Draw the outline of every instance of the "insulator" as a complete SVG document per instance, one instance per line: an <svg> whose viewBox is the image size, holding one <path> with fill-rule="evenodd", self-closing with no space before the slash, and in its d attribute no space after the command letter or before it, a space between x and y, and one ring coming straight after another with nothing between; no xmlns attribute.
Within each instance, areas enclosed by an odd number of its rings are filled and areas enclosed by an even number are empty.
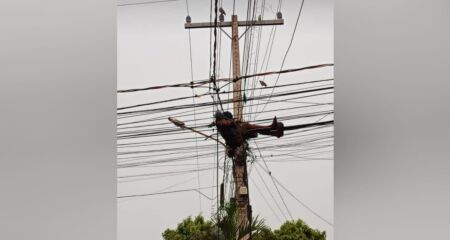
<svg viewBox="0 0 450 240"><path fill-rule="evenodd" d="M191 17L188 15L186 18L186 23L191 23Z"/></svg>
<svg viewBox="0 0 450 240"><path fill-rule="evenodd" d="M282 13L281 12L277 12L276 16L277 14L277 19L282 19Z"/></svg>
<svg viewBox="0 0 450 240"><path fill-rule="evenodd" d="M220 22L223 22L224 20L224 15L222 14L220 14L219 17Z"/></svg>

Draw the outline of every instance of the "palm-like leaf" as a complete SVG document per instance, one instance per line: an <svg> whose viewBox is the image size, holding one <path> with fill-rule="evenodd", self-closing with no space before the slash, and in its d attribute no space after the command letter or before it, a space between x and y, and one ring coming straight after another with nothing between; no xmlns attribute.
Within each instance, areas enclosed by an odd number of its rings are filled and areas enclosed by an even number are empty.
<svg viewBox="0 0 450 240"><path fill-rule="evenodd" d="M218 212L215 220L217 225L221 230L225 240L239 240L244 239L245 236L251 234L249 233L255 234L267 228L265 224L263 219L259 219L259 217L252 218L251 224L247 224L238 226L237 219L237 206L232 203L226 203Z"/></svg>

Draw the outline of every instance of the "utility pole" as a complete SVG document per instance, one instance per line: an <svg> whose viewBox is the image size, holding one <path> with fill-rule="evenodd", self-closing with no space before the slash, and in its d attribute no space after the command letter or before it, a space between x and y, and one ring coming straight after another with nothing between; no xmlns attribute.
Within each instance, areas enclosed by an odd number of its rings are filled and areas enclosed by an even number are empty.
<svg viewBox="0 0 450 240"><path fill-rule="evenodd" d="M280 12L278 12L276 20L266 20L238 21L237 15L232 15L231 21L223 21L224 17L221 13L220 20L216 26L228 36L231 40L233 77L234 80L239 79L233 83L233 114L235 119L239 121L243 121L243 105L242 98L240 74L239 27L246 27L244 34L247 30L254 26L284 25L284 21ZM238 147L233 154L233 175L235 186L234 200L237 207L237 220L238 226L244 226L250 223L251 219L251 206L249 203L248 184L247 167L247 153L248 145L246 141L242 146ZM215 22L191 23L191 17L187 15L185 26L186 29L201 28L214 28ZM226 27L231 27L231 37L222 29ZM249 239L248 235L245 239Z"/></svg>

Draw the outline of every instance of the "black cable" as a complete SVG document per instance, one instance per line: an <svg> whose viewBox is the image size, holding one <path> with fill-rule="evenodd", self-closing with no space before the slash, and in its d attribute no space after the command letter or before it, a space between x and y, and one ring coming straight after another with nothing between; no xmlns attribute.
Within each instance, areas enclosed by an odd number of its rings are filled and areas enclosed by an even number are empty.
<svg viewBox="0 0 450 240"><path fill-rule="evenodd" d="M315 80L304 82L294 83L281 85L273 86L261 87L257 87L247 90L260 90L274 88L279 88L292 86L310 84L324 82L331 81L335 79L322 79L320 80ZM184 100L191 98L193 96L188 96L184 97L181 97L158 101L147 103L128 106L122 107L117 108L117 110L122 110L139 107L158 104L171 102L175 101ZM229 95L230 93L239 92L237 91L223 91L218 94L227 94ZM204 96L207 94L203 94L199 95L195 95L195 97L199 97ZM244 90L240 90L241 93Z"/></svg>
<svg viewBox="0 0 450 240"><path fill-rule="evenodd" d="M323 221L331 226L333 226L333 224L329 221L324 218L317 213L303 202L301 201L285 187L272 175L270 171L263 168L263 170L273 178L275 182L277 182L280 187L281 187L292 197L305 208L315 215L317 217ZM258 163L256 164L259 164L262 169L262 166Z"/></svg>
<svg viewBox="0 0 450 240"><path fill-rule="evenodd" d="M305 0L302 0L298 14L296 22L294 28L294 30L291 37L290 42L283 58L282 65L281 63L280 71L282 71L286 59L293 42L299 21L301 15ZM274 85L278 85L277 84L279 80L280 74L278 74ZM267 105L264 105L262 111L263 112L266 106ZM273 90L272 93L273 95Z"/></svg>
<svg viewBox="0 0 450 240"><path fill-rule="evenodd" d="M231 83L238 81L242 79L251 78L257 76L263 76L277 74L291 73L294 72L318 68L334 66L334 64L318 64L320 65L315 65L304 67L299 68L282 70L278 71L274 71L241 76L237 78L227 78L215 79L215 81L222 81L229 82L220 88L225 87ZM173 87L200 87L213 81L210 78L209 80L202 80L186 83L175 84L169 85L153 86L144 88L128 89L118 90L117 93L126 93L142 91L159 89Z"/></svg>
<svg viewBox="0 0 450 240"><path fill-rule="evenodd" d="M178 190L162 192L159 192L143 194L140 194L126 195L116 197L119 198L117 199L128 198L143 197L148 196L165 194L176 193L192 191L199 191L196 189L182 189ZM208 187L203 187L200 189L206 189L215 187L216 186L212 186ZM200 192L202 195L209 199L213 199L206 195Z"/></svg>

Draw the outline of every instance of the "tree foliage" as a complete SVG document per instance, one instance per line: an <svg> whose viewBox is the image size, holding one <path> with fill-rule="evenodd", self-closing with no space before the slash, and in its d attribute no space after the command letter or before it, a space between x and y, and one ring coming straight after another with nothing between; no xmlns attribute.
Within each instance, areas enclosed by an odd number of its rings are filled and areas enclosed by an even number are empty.
<svg viewBox="0 0 450 240"><path fill-rule="evenodd" d="M224 205L224 206L220 208L216 216L216 220L215 224L219 227L224 237L224 240L229 240L244 239L245 236L250 234L257 234L263 230L268 229L263 220L258 217L252 218L251 224L247 224L242 226L239 225L237 221L237 206L233 203L228 203Z"/></svg>
<svg viewBox="0 0 450 240"><path fill-rule="evenodd" d="M275 235L271 229L267 227L267 228L261 230L260 232L256 233L252 236L252 240L277 240L276 236Z"/></svg>
<svg viewBox="0 0 450 240"><path fill-rule="evenodd" d="M178 224L176 229L166 229L162 235L164 240L210 240L217 239L217 227L210 221L205 220L202 215L197 215L194 219L190 216L182 221L182 222Z"/></svg>
<svg viewBox="0 0 450 240"><path fill-rule="evenodd" d="M304 221L300 220L292 221L288 221L281 225L280 228L273 231L264 224L264 220L257 217L252 220L252 227L247 226L239 227L236 222L236 206L227 203L219 212L213 221L206 220L200 215L196 216L195 218L189 217L185 219L177 225L176 229L166 229L162 235L164 240L235 240L238 232L239 232L239 239L248 234L252 230L252 240L326 240L326 232L310 228Z"/></svg>
<svg viewBox="0 0 450 240"><path fill-rule="evenodd" d="M326 232L324 231L316 230L309 227L306 223L301 220L297 220L295 221L288 221L283 224L279 229L274 231L275 237L276 240L326 240Z"/></svg>

